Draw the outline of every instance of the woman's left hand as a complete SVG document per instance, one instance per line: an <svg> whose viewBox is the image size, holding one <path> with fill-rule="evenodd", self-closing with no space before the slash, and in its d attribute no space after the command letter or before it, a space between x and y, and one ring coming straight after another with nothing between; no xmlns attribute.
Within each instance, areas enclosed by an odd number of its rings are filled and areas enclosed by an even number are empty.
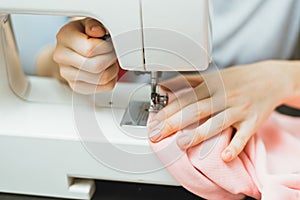
<svg viewBox="0 0 300 200"><path fill-rule="evenodd" d="M250 138L268 117L275 108L294 94L294 84L291 75L293 66L283 61L265 61L247 65L233 67L215 72L199 75L191 75L183 77L178 77L162 83L163 87L172 92L179 90L183 88L183 81L185 81L190 85L190 89L182 93L172 101L164 108L152 117L148 125L150 139L155 143L183 129L183 133L177 136L177 143L180 148L185 149L196 145L207 139L212 137L229 127L235 128L236 132L228 147L224 149L221 156L224 161L228 162L235 158L243 149ZM207 119L204 123L193 129L184 129L185 127L205 119Z"/></svg>

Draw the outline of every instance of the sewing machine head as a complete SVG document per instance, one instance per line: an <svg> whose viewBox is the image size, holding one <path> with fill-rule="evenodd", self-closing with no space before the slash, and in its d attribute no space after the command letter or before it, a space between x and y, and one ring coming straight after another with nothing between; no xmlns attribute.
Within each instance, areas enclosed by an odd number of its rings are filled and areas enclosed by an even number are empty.
<svg viewBox="0 0 300 200"><path fill-rule="evenodd" d="M100 21L107 29L111 37L120 66L124 69L132 71L138 71L151 72L151 94L150 111L158 111L168 103L168 95L160 95L157 91L157 87L159 76L159 71L199 71L204 70L208 67L210 60L211 45L210 41L211 37L209 6L208 0L201 1L193 0L186 2L179 0L135 0L131 1L117 0L106 1L96 0L92 0L80 1L75 3L71 0L52 0L50 1L28 0L25 5L22 1L1 0L0 5L0 14L4 15L14 13L42 14L53 15L82 16L86 16L94 18ZM22 77L21 73L14 70L9 69L11 75L10 80L12 89L18 94L26 94L26 78ZM19 80L17 84L11 82L15 79ZM8 65L13 65L13 63L8 63Z"/></svg>

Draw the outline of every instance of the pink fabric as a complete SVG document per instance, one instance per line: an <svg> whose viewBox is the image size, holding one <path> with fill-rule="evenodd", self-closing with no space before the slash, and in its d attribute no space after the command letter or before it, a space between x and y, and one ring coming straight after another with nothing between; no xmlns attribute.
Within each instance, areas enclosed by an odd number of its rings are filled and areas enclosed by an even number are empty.
<svg viewBox="0 0 300 200"><path fill-rule="evenodd" d="M232 136L232 130L228 129L217 136L194 147L185 152L181 151L177 146L175 140L176 134L158 143L151 143L152 148L156 153L160 160L164 163L168 170L179 183L188 190L205 199L243 199L245 195L264 200L300 199L300 118L292 117L279 114L275 111L249 142L243 152L236 159L229 163L223 162L221 158L221 152L229 143Z"/></svg>

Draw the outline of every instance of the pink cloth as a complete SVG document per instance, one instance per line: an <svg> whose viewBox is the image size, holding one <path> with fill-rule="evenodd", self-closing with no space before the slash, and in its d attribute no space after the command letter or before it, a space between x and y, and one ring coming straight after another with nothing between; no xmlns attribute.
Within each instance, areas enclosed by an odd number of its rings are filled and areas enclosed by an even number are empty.
<svg viewBox="0 0 300 200"><path fill-rule="evenodd" d="M223 162L221 158L221 152L229 143L232 136L232 130L228 129L211 139L206 141L195 147L191 148L185 152L181 151L176 144L176 134L158 143L151 143L152 148L156 153L160 160L164 163L168 170L179 183L188 190L201 197L207 199L243 199L245 195L264 200L300 199L300 118L292 117L279 114L274 112L248 143L245 149L236 159L229 163Z"/></svg>

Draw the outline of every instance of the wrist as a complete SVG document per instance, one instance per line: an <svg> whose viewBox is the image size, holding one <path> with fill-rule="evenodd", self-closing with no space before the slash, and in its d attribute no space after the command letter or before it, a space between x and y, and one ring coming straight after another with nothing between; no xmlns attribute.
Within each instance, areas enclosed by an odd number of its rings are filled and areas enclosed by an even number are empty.
<svg viewBox="0 0 300 200"><path fill-rule="evenodd" d="M275 62L281 66L282 80L283 84L285 85L284 90L284 94L285 94L283 99L282 104L286 104L286 105L298 108L300 108L300 61L272 61Z"/></svg>
<svg viewBox="0 0 300 200"><path fill-rule="evenodd" d="M300 61L291 61L290 64L292 65L293 69L293 80L294 84L293 88L294 92L294 95L299 96L300 96Z"/></svg>

